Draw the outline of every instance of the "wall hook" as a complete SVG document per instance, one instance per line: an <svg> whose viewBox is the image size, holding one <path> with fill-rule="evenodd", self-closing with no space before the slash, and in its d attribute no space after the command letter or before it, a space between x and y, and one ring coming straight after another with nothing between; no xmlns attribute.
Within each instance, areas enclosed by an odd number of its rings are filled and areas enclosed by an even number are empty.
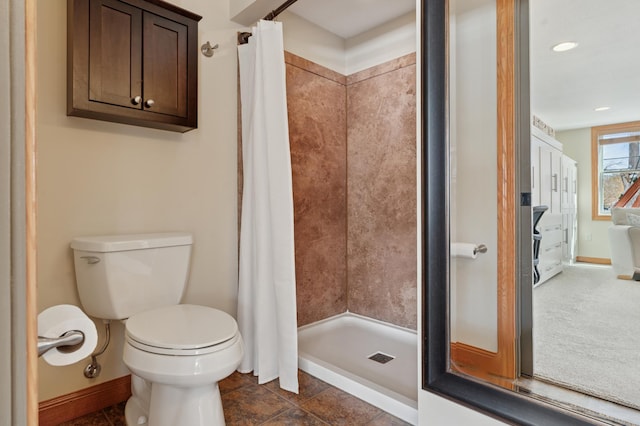
<svg viewBox="0 0 640 426"><path fill-rule="evenodd" d="M218 48L220 44L215 44L213 47L208 40L206 43L201 46L201 51L204 56L208 57L212 57L214 53L214 50Z"/></svg>

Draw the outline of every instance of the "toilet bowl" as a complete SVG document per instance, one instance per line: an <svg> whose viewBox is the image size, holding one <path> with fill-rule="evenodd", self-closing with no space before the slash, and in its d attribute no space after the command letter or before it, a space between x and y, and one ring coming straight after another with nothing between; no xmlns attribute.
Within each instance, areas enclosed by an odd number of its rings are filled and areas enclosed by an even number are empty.
<svg viewBox="0 0 640 426"><path fill-rule="evenodd" d="M129 318L126 323L126 337L123 361L134 375L151 384L139 383L132 387L132 396L127 403L125 414L128 425L147 424L152 426L187 425L224 425L224 418L218 386L218 381L230 375L238 366L243 354L243 342L234 319L224 312L211 308L194 305L177 305L144 312Z"/></svg>
<svg viewBox="0 0 640 426"><path fill-rule="evenodd" d="M245 348L235 320L225 312L210 307L180 303L187 280L192 242L192 235L185 233L163 233L85 237L75 238L72 243L77 284L81 302L86 313L96 318L126 321L123 361L132 373L132 395L126 404L125 417L128 425L173 426L177 425L200 426L221 426L225 424L218 382L232 373L240 363Z"/></svg>

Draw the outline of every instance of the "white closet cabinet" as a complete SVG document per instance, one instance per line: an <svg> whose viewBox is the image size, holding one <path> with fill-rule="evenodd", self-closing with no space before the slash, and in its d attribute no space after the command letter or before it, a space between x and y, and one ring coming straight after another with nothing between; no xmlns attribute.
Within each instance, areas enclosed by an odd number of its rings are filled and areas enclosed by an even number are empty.
<svg viewBox="0 0 640 426"><path fill-rule="evenodd" d="M538 229L541 233L542 238L540 244L538 270L540 274L540 284L562 271L564 233L563 228L562 195L561 191L562 181L562 144L536 128L532 127L531 150L532 184L532 206L545 205L549 208L543 215L538 225Z"/></svg>

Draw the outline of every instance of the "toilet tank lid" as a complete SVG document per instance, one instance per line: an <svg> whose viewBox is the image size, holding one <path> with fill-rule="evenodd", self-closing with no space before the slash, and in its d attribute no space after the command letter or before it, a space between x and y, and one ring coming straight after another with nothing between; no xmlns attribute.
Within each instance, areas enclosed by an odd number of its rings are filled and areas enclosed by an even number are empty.
<svg viewBox="0 0 640 426"><path fill-rule="evenodd" d="M168 233L135 234L117 235L76 237L72 241L70 245L72 249L76 250L98 252L108 252L134 250L163 247L190 245L194 242L191 234L183 232L172 232Z"/></svg>

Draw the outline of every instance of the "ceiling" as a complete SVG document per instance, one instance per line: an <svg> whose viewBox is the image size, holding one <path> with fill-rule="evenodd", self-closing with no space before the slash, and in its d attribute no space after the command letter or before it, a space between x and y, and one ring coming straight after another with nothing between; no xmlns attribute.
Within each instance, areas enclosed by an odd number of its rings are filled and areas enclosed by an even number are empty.
<svg viewBox="0 0 640 426"><path fill-rule="evenodd" d="M640 29L640 0L531 0L530 5L530 27L531 96L532 112L556 130L587 127L604 124L640 120ZM561 41L578 41L578 47L567 52L557 53L550 48ZM602 106L610 106L610 110L599 112L593 110Z"/></svg>
<svg viewBox="0 0 640 426"><path fill-rule="evenodd" d="M532 112L556 130L561 130L621 122L640 120L640 51L640 31L638 27L640 12L640 0L530 0L531 52L530 50ZM299 0L288 10L343 38L347 39L380 25L415 9L415 0ZM562 53L552 52L551 47L560 41L578 41L578 48ZM593 109L602 106L609 106L610 110L599 112Z"/></svg>
<svg viewBox="0 0 640 426"><path fill-rule="evenodd" d="M299 0L287 9L305 19L345 39L351 38L414 10L416 6L416 0Z"/></svg>

